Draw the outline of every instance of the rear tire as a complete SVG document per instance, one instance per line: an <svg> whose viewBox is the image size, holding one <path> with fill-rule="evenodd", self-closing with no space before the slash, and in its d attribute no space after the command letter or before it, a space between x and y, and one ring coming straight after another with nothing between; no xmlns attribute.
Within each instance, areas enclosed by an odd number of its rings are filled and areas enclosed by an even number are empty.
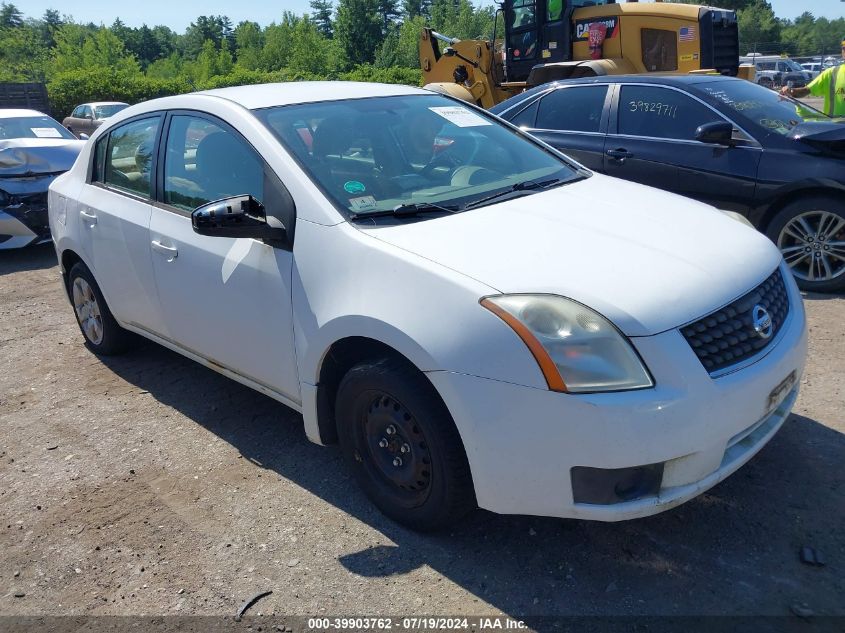
<svg viewBox="0 0 845 633"><path fill-rule="evenodd" d="M339 440L345 458L357 481L371 501L388 517L415 530L426 531L441 529L453 524L476 506L473 483L463 444L451 416L431 384L417 369L400 359L385 358L377 361L360 363L349 370L339 385L335 406Z"/></svg>
<svg viewBox="0 0 845 633"><path fill-rule="evenodd" d="M78 324L85 340L85 344L90 350L99 355L116 355L124 352L130 347L132 340L131 333L120 327L114 318L91 272L83 262L77 262L71 269L68 276L68 292Z"/></svg>
<svg viewBox="0 0 845 633"><path fill-rule="evenodd" d="M787 205L774 217L767 227L766 234L780 249L800 288L812 292L839 292L845 290L845 203L832 197L823 195L814 195L802 198Z"/></svg>

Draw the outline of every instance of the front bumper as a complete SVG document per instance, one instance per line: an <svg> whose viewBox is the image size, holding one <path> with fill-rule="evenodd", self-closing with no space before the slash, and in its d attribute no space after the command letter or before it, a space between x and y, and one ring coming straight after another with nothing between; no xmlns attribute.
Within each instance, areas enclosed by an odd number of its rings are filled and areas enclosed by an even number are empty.
<svg viewBox="0 0 845 633"><path fill-rule="evenodd" d="M0 182L0 189L3 189L5 198L10 202L4 207L0 208L0 250L17 248L49 241L50 237L47 197L48 188L54 177L29 177L17 179L6 179Z"/></svg>
<svg viewBox="0 0 845 633"><path fill-rule="evenodd" d="M494 512L616 521L648 516L679 505L726 478L759 452L785 422L795 401L806 358L807 334L802 300L792 280L788 283L792 309L781 338L756 363L717 379L711 378L678 330L632 340L657 381L654 389L619 393L569 395L450 372L432 372L427 375L443 397L454 418L466 449L479 505ZM662 465L659 486L654 493L628 501L602 504L575 502L572 468L627 469L648 465ZM767 410L769 395L794 371L796 382L772 411Z"/></svg>
<svg viewBox="0 0 845 633"><path fill-rule="evenodd" d="M0 250L18 248L33 244L45 242L50 240L50 232L47 220L47 210L45 202L43 208L15 207L0 210Z"/></svg>

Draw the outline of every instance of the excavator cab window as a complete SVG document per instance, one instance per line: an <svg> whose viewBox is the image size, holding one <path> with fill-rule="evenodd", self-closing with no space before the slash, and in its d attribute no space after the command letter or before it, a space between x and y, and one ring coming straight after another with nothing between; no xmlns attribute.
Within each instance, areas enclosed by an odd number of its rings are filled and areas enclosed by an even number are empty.
<svg viewBox="0 0 845 633"><path fill-rule="evenodd" d="M538 37L537 14L535 0L514 0L511 4L508 13L509 30L508 43L509 55L515 60L535 58L537 54Z"/></svg>

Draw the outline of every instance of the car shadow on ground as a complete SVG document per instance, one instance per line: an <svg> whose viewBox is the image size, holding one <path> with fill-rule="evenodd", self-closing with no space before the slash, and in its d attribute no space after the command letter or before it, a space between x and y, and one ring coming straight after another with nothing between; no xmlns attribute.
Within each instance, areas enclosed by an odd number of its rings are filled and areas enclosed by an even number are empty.
<svg viewBox="0 0 845 633"><path fill-rule="evenodd" d="M832 559L824 568L801 564L798 551L809 544L832 557L845 551L841 527L845 522L845 488L841 465L845 447L845 436L813 420L796 415L755 459L726 481L692 502L656 517L616 524L517 516L500 516L479 510L450 532L431 535L414 533L388 520L370 505L347 472L337 449L317 447L306 439L299 414L282 405L155 344L144 342L130 355L102 359L111 370L228 442L259 468L271 470L380 531L394 543L345 555L339 561L349 572L365 577L390 577L427 565L478 598L513 616L549 615L708 614L752 614L789 615L791 604L806 602L817 614L843 614L841 595L845 585Z"/></svg>
<svg viewBox="0 0 845 633"><path fill-rule="evenodd" d="M0 276L19 272L46 269L57 265L57 256L52 241L44 244L16 249L0 250Z"/></svg>
<svg viewBox="0 0 845 633"><path fill-rule="evenodd" d="M845 295L845 294L841 293L826 293L806 292L802 292L802 298L806 301L820 301L838 299L842 299Z"/></svg>

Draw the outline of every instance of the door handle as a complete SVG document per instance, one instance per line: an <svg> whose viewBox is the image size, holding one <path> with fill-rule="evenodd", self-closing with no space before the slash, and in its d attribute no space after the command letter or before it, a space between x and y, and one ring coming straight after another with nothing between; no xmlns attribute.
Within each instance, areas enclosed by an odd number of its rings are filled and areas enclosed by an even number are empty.
<svg viewBox="0 0 845 633"><path fill-rule="evenodd" d="M175 247L171 247L167 246L156 240L151 241L152 249L167 257L170 262L178 256L178 249Z"/></svg>
<svg viewBox="0 0 845 633"><path fill-rule="evenodd" d="M97 218L96 214L90 213L84 210L80 210L79 214L86 220L88 224L92 226L97 224Z"/></svg>
<svg viewBox="0 0 845 633"><path fill-rule="evenodd" d="M611 149L606 151L606 155L615 160L619 161L620 163L624 163L626 158L631 158L635 155L624 148L618 148L616 149Z"/></svg>

